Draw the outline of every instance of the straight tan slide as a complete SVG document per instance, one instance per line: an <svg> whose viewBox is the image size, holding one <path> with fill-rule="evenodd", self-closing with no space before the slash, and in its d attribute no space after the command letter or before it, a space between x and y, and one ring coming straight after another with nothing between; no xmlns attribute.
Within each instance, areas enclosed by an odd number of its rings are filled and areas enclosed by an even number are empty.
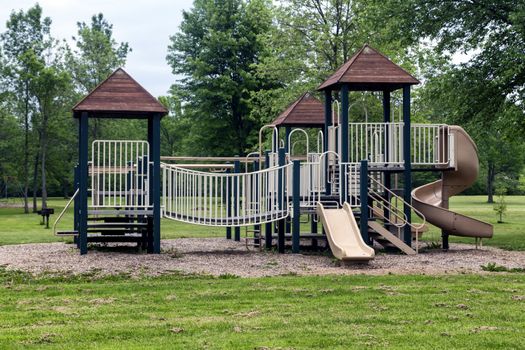
<svg viewBox="0 0 525 350"><path fill-rule="evenodd" d="M329 244L334 256L338 259L348 261L364 261L373 259L375 255L374 249L368 246L363 240L358 226L349 204L345 202L342 209L325 209L322 203L318 203L316 211L321 220L325 230Z"/></svg>
<svg viewBox="0 0 525 350"><path fill-rule="evenodd" d="M485 222L448 210L448 199L452 196L460 193L469 187L476 181L479 171L479 162L477 148L474 142L466 132L460 126L450 126L449 131L454 137L455 170L445 171L443 173L442 179L422 186L417 188L412 191L412 205L423 214L428 222L440 228L450 235L462 236L466 237L489 238L493 237L493 226Z"/></svg>

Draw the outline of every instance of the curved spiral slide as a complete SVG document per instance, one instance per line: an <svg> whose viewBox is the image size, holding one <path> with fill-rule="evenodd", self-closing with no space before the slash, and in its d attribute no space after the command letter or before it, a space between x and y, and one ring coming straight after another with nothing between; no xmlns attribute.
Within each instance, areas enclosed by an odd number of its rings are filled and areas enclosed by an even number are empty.
<svg viewBox="0 0 525 350"><path fill-rule="evenodd" d="M325 229L328 241L333 254L338 259L348 261L367 261L373 259L375 255L374 249L368 246L362 239L359 227L352 212L351 207L345 202L342 209L325 209L322 203L318 203L317 208L317 212Z"/></svg>
<svg viewBox="0 0 525 350"><path fill-rule="evenodd" d="M459 126L450 126L449 131L455 139L454 146L456 169L449 171L444 171L442 179L422 186L417 188L412 191L412 196L413 206L423 214L428 222L440 228L447 234L466 237L489 238L493 237L493 228L491 224L448 210L448 199L452 196L460 193L469 187L475 182L479 172L479 162L476 145L467 133Z"/></svg>

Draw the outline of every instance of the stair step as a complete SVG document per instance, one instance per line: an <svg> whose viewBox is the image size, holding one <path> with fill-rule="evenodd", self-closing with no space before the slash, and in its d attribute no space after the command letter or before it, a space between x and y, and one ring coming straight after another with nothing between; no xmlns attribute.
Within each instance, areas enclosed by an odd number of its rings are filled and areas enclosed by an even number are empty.
<svg viewBox="0 0 525 350"><path fill-rule="evenodd" d="M375 221L368 221L368 227L372 229L377 233L394 245L399 249L408 255L418 254L417 252L408 245L401 240L386 229L379 223Z"/></svg>
<svg viewBox="0 0 525 350"><path fill-rule="evenodd" d="M78 231L58 231L57 230L56 235L61 236L74 236L78 235Z"/></svg>
<svg viewBox="0 0 525 350"><path fill-rule="evenodd" d="M147 223L127 222L106 222L104 223L88 223L88 229L91 228L125 228L144 227L148 227Z"/></svg>

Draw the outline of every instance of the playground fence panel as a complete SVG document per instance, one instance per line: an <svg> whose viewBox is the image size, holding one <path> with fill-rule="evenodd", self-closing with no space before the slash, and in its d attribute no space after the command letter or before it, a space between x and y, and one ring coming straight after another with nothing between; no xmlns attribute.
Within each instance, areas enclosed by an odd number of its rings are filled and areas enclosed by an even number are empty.
<svg viewBox="0 0 525 350"><path fill-rule="evenodd" d="M150 172L149 151L149 145L147 141L109 140L95 140L92 144L92 157L89 166L90 178L91 206L95 208L145 208L151 206L150 200L149 177Z"/></svg>
<svg viewBox="0 0 525 350"><path fill-rule="evenodd" d="M245 226L265 223L278 220L287 217L289 213L286 188L291 171L291 163L283 166L274 167L254 172L238 173L210 173L181 168L174 165L162 163L161 165L163 176L163 215L168 218L184 222L212 226Z"/></svg>

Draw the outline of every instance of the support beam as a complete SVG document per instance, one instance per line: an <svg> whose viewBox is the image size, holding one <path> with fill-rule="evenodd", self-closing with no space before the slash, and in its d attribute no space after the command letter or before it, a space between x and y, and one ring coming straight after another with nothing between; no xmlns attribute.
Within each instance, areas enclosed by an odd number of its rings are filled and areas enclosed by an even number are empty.
<svg viewBox="0 0 525 350"><path fill-rule="evenodd" d="M324 152L328 151L329 147L329 128L332 124L332 94L331 90L325 90L325 107L324 112L325 116L324 137ZM329 183L329 179L326 175L325 180L325 187L326 191L325 191L327 195L331 194L331 184ZM325 174L328 174L328 167L329 161L325 161L326 167L324 170Z"/></svg>
<svg viewBox="0 0 525 350"><path fill-rule="evenodd" d="M273 226L273 222L269 222L265 224L265 248L267 249L271 249L272 247ZM268 168L270 167L269 157L270 151L266 150L265 153L265 167ZM270 205L270 203L267 204ZM267 183L266 186L268 185Z"/></svg>
<svg viewBox="0 0 525 350"><path fill-rule="evenodd" d="M360 212L360 229L361 235L365 243L370 244L368 232L368 222L369 218L368 203L368 160L361 160L360 165Z"/></svg>
<svg viewBox="0 0 525 350"><path fill-rule="evenodd" d="M293 188L292 191L293 197L292 201L293 205L292 228L292 253L299 253L300 249L300 160L293 160L293 167L292 184Z"/></svg>
<svg viewBox="0 0 525 350"><path fill-rule="evenodd" d="M226 213L228 217L231 217L232 213L231 195L229 195L226 200ZM230 226L226 227L226 239L231 239L232 237L232 229ZM230 181L226 181L226 192L230 194L231 194L232 188L231 183ZM229 169L225 172L230 173L231 173L231 169Z"/></svg>
<svg viewBox="0 0 525 350"><path fill-rule="evenodd" d="M254 225L254 231L253 229L254 239L254 246L260 246L260 240L262 232L262 226L263 225L259 224L258 225ZM260 164L259 160L255 160L253 164L253 171L256 172L260 170ZM258 191L256 190L254 192L253 190L254 202L259 203ZM255 189L259 189L259 177L255 177Z"/></svg>
<svg viewBox="0 0 525 350"><path fill-rule="evenodd" d="M160 208L161 204L160 199L161 195L160 154L160 126L161 114L154 114L148 118L148 141L150 145L150 159L153 164L152 169L150 185L151 187L151 204L153 207L153 225L150 239L148 241L148 252L150 253L159 254L161 245L161 236L160 232L161 218Z"/></svg>
<svg viewBox="0 0 525 350"><path fill-rule="evenodd" d="M286 126L285 129L285 135L284 146L286 154L291 152L291 146L289 143L289 136L292 130L293 129L289 126Z"/></svg>
<svg viewBox="0 0 525 350"><path fill-rule="evenodd" d="M383 119L384 123L391 123L391 100L390 91L386 90L383 93ZM385 134L385 141L383 151L384 162L388 163L390 159L390 132L386 131ZM384 178L384 185L387 189L391 190L391 175L387 172L383 172ZM389 210L390 206L389 201L388 206L384 207L383 214L388 221L390 217L390 212ZM390 198L390 194L386 193L387 198ZM388 128L392 128L389 125Z"/></svg>
<svg viewBox="0 0 525 350"><path fill-rule="evenodd" d="M341 89L341 125L339 125L341 132L341 150L339 150L340 154L340 158L341 162L346 163L349 161L349 152L348 154L349 148L348 132L349 114L349 88L347 84L344 84Z"/></svg>
<svg viewBox="0 0 525 350"><path fill-rule="evenodd" d="M341 89L341 118L339 127L341 140L341 148L342 149L338 150L340 157L340 163L348 163L349 159L349 141L348 137L349 117L349 88L347 84L344 84ZM348 195L347 186L348 182L343 172L339 173L340 181L340 196L344 202L348 202Z"/></svg>
<svg viewBox="0 0 525 350"><path fill-rule="evenodd" d="M410 109L411 98L410 97L410 85L408 85L403 87L403 144L404 170L404 201L407 203L411 203L411 192L412 188L411 169L411 132ZM404 243L411 247L412 236L410 225L405 225L404 230ZM411 222L411 208L405 204L404 209L404 213L409 223Z"/></svg>
<svg viewBox="0 0 525 350"><path fill-rule="evenodd" d="M89 117L87 112L82 112L79 118L79 167L79 195L78 218L78 226L79 230L78 245L81 255L87 254L87 232L88 192L88 117Z"/></svg>
<svg viewBox="0 0 525 350"><path fill-rule="evenodd" d="M234 180L234 195L233 212L235 217L238 217L240 209L237 204L240 201L237 201L238 196L240 195L238 187L239 187L239 179L236 177ZM234 227L234 240L236 241L240 241L240 228L241 227L238 226ZM241 169L240 163L239 159L234 162L234 173L236 174L240 173Z"/></svg>
<svg viewBox="0 0 525 350"><path fill-rule="evenodd" d="M278 221L278 241L277 245L279 253L285 253L285 234L286 218L279 220ZM278 187L277 191L278 195L278 207L280 211L283 210L285 205L288 205L283 200L283 192L284 188L283 187L285 179L284 176L284 169L280 169L278 177ZM279 148L278 153L278 165L282 167L285 163L285 152L284 148Z"/></svg>

